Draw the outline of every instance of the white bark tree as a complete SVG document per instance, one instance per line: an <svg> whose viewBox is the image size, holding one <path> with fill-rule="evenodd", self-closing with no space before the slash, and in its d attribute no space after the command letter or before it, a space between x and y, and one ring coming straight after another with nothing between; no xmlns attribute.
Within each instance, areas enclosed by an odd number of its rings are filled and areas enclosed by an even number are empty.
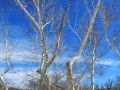
<svg viewBox="0 0 120 90"><path fill-rule="evenodd" d="M116 38L116 37L115 35L111 41L108 35L108 29L113 23L114 22L118 19L119 13L118 15L119 11L113 7L116 7L112 4L114 4L114 2L115 1L111 0L109 2L109 4L107 8L104 3L101 5L100 14L101 14L101 18L103 22L104 34L106 41L110 47L111 47L118 57L120 60L120 53L119 49L115 46L114 42Z"/></svg>
<svg viewBox="0 0 120 90"><path fill-rule="evenodd" d="M97 4L93 12L93 16L90 17L90 23L87 31L85 37L82 42L78 53L68 62L66 64L66 68L67 80L67 84L68 90L72 90L76 89L74 88L74 84L72 80L72 73L71 69L74 62L75 62L80 58L82 53L87 41L87 39L92 30L93 26L93 25L95 22L96 16L100 6L101 0L98 0ZM90 15L91 15L91 14L90 13Z"/></svg>
<svg viewBox="0 0 120 90"><path fill-rule="evenodd" d="M9 51L8 44L8 29L6 23L6 19L4 17L4 13L2 13L1 18L3 30L3 31L2 35L4 33L5 38L4 39L4 43L5 41L4 46L5 50L4 48L5 51L4 56L5 56L4 60L5 60L7 68L0 76L0 80L2 84L4 89L7 90L8 90L8 87L4 79L4 74L5 76L6 72L7 74L10 69L10 65L9 62L11 55Z"/></svg>
<svg viewBox="0 0 120 90"><path fill-rule="evenodd" d="M96 49L96 37L94 36L93 46L92 53L92 64L91 62L92 66L91 79L91 89L94 90L95 87L94 82L94 75L95 69L95 65L96 53L95 55Z"/></svg>
<svg viewBox="0 0 120 90"><path fill-rule="evenodd" d="M46 46L47 47L46 45L44 31L45 27L47 27L47 25L51 25L52 24L51 22L52 18L51 18L46 21L43 20L48 17L44 17L44 12L46 13L48 12L45 12L46 7L48 10L48 8L51 9L48 6L53 3L53 1L49 1L43 0L44 1L38 0L30 0L32 1L28 3L32 3L34 5L32 6L35 10L35 13L33 9L33 11L36 16L35 18L32 13L26 8L28 8L27 3L24 2L26 1L16 0L16 1L18 5L24 12L27 16L29 20L33 23L36 29L39 34L41 40L42 48L41 46L42 50L41 49L42 55L41 54L42 59L42 64L37 72L40 74L41 78L41 85L42 85L41 87L45 85L46 86L48 86L48 82L46 82L50 80L46 80L47 78L46 73L48 68L52 63L55 59L57 55L58 49L59 51L61 36L63 29L65 21L66 16L67 14L67 10L68 12L70 2L68 2L68 5L67 5L61 18L60 19L59 28L56 43L55 41L55 46L52 54L51 55L50 57L48 54ZM51 10L50 14L53 15L54 13L53 14ZM55 22L55 18L53 21ZM59 17L58 15L57 17Z"/></svg>

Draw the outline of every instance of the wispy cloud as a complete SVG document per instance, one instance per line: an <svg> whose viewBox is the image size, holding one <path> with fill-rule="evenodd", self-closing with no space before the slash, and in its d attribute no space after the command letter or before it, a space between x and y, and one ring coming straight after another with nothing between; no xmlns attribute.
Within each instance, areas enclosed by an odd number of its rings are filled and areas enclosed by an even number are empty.
<svg viewBox="0 0 120 90"><path fill-rule="evenodd" d="M112 59L106 59L105 57L105 59L97 61L96 64L104 65L109 66L116 67L120 66L120 61Z"/></svg>

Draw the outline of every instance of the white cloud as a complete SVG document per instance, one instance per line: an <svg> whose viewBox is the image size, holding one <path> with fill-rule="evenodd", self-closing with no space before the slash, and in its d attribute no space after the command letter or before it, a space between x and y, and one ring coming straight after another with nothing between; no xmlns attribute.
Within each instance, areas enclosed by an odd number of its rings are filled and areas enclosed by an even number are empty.
<svg viewBox="0 0 120 90"><path fill-rule="evenodd" d="M115 67L120 66L120 61L112 59L103 59L105 60L100 60L95 63L98 64L110 66Z"/></svg>
<svg viewBox="0 0 120 90"><path fill-rule="evenodd" d="M13 60L18 61L28 61L33 62L38 62L36 61L35 61L34 56L35 55L32 49L31 51L26 49L20 48L16 48L16 49L12 51L12 49L10 52L10 49L8 53L10 57L10 61L15 61ZM0 45L1 48L2 46L2 50L0 50L0 61L3 61L5 58L5 51L2 45ZM14 49L14 48L13 47L13 49ZM12 52L12 53L11 54L11 52ZM39 57L40 59L40 56Z"/></svg>
<svg viewBox="0 0 120 90"><path fill-rule="evenodd" d="M38 77L37 73L30 71L26 71L28 72L19 72L13 73L15 72L5 74L4 78L8 86L12 87L23 88L27 88L28 83L29 85L29 80L32 78L26 76L28 75L31 76L29 75L33 76L34 74L34 77L38 78L39 76ZM10 83L7 83L8 82Z"/></svg>

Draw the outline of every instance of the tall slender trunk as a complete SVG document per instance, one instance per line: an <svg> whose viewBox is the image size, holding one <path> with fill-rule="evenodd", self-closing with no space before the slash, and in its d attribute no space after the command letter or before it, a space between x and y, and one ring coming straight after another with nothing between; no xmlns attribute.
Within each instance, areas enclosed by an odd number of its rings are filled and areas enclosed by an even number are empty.
<svg viewBox="0 0 120 90"><path fill-rule="evenodd" d="M95 65L96 53L95 55L96 47L96 36L94 36L94 31L93 34L94 39L93 43L92 56L92 66L91 79L91 90L94 90L94 75Z"/></svg>
<svg viewBox="0 0 120 90"><path fill-rule="evenodd" d="M8 53L8 31L5 25L5 46L6 52L6 56L5 57L7 58L5 58L8 69L9 71L10 67L9 63L8 58L9 60ZM3 80L5 88L5 90L8 90L8 88L5 83L4 80L3 78Z"/></svg>
<svg viewBox="0 0 120 90"><path fill-rule="evenodd" d="M4 90L8 90L8 88L6 84L3 76L5 75L3 74L5 74L10 70L10 66L8 60L9 60L8 51L8 32L5 20L4 15L2 15L2 21L4 29L5 37L5 44L4 42L5 46L5 61L7 66L7 70L3 72L4 73L0 75L0 80L2 83L1 82L2 86L3 84Z"/></svg>
<svg viewBox="0 0 120 90"><path fill-rule="evenodd" d="M94 90L94 59L92 59L92 67L91 80L91 89Z"/></svg>

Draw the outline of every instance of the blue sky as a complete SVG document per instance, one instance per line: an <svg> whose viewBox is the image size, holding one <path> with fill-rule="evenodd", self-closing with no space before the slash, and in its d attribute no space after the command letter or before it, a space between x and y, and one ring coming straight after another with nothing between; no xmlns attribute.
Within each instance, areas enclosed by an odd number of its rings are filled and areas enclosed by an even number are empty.
<svg viewBox="0 0 120 90"><path fill-rule="evenodd" d="M26 73L25 75L26 72L31 73L32 69L35 74L35 71L38 67L39 66L39 62L34 60L35 59L31 58L33 55L34 47L33 41L32 43L31 40L28 35L30 30L30 24L27 17L25 15L19 8L14 5L11 5L10 8L4 15L7 21L7 27L9 31L8 40L9 43L7 44L10 44L9 50L13 53L11 57L10 62L12 65L12 69L10 73L6 74L6 79L12 79L14 82L15 84L16 78L18 81L18 75L21 75L21 77L25 77ZM109 78L110 79L114 80L116 76L120 74L119 68L120 70L120 64L119 60L113 51L114 50L111 50L107 44L104 39L102 40L105 42L101 43L102 50L107 47L109 48L106 55L98 59L97 63L96 61L96 66L101 65L104 73L103 74L102 76L96 76L95 82L98 83L106 82ZM77 52L80 45L80 41L79 40L71 30L67 27L68 25L64 28L64 32L63 36L65 37L65 41L63 41L64 45L62 52L62 57L57 57L55 62L54 63L59 65L63 64L63 68L64 68L64 65L66 61L70 60L70 57L74 55ZM79 18L77 22L76 31L79 31L82 27L81 21L80 20L85 17L87 17L86 14L85 10L86 10L84 3L81 1L79 2L77 0L73 1L71 5L69 15L68 17L72 26L74 25L76 12L74 9L77 8L77 5L78 5L78 18ZM0 48L3 50L4 50L4 31L2 25L0 21L0 32L1 30L0 36L1 40L0 41ZM2 70L3 70L5 66L4 55L5 55L3 51L0 55L0 66ZM114 25L110 27L111 32L120 26L119 21L120 17L114 24ZM102 24L100 23L98 23L101 30L100 34L101 32L101 35L103 31ZM2 5L3 5L2 8L3 8L7 5L5 1L3 0ZM51 43L52 38L48 38L48 43ZM64 5L66 4L62 1L58 3L60 3ZM52 72L52 67L51 65L49 70ZM14 74L15 78L14 78L10 75ZM110 33L109 35L110 39L112 37ZM119 0L116 0L116 5L118 1L119 3ZM30 57L26 56L24 55L28 54ZM77 4L75 3L77 2L79 3ZM79 5L80 6L82 7L79 8ZM34 34L33 32L30 33ZM118 7L118 5L115 6ZM22 80L19 81L22 82ZM1 6L1 2L0 4ZM99 18L98 19L99 21ZM105 47L102 47L103 46ZM17 73L14 73L15 72Z"/></svg>

